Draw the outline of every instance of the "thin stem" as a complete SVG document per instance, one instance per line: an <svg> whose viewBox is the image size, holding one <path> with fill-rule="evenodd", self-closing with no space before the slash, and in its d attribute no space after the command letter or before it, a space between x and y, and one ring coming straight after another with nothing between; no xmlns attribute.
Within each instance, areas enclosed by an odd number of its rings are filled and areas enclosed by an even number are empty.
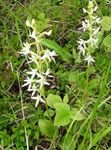
<svg viewBox="0 0 111 150"><path fill-rule="evenodd" d="M21 88L20 83L18 72L17 71L17 76L18 80L19 88L21 100L21 104L22 110L21 108L22 111L22 115L24 121L25 119L24 106L23 101L22 92ZM28 139L28 135L26 127L24 125L25 136L26 142L27 150L29 150L29 144Z"/></svg>

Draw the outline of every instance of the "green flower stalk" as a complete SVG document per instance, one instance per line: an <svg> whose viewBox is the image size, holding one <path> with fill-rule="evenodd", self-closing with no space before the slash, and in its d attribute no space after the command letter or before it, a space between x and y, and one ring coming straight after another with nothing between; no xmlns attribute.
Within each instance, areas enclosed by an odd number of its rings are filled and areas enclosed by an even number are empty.
<svg viewBox="0 0 111 150"><path fill-rule="evenodd" d="M27 62L29 65L29 69L26 73L26 79L23 81L25 82L23 86L22 87L28 86L27 87L27 91L32 93L31 95L31 99L37 100L36 101L35 107L37 107L39 103L40 102L41 102L45 103L44 96L45 98L45 93L44 86L47 85L49 86L51 81L51 78L54 77L50 75L50 72L49 63L52 61L56 62L55 61L54 57L58 55L53 51L48 50L50 49L44 49L41 44L40 42L44 37L46 35L50 36L52 32L52 30L48 31L49 32L44 32L40 33L36 31L36 23L35 19L32 19L32 20L30 23L27 19L26 23L27 27L29 27L30 28L29 33L30 43L26 42L27 43L23 43L23 46L21 51L20 54L26 57Z"/></svg>
<svg viewBox="0 0 111 150"><path fill-rule="evenodd" d="M88 8L87 11L84 7L83 10L83 12L87 14L87 16L85 20L86 21L82 21L82 28L80 29L83 29L83 32L87 32L88 34L88 38L90 39L85 40L81 38L78 42L79 44L78 48L79 50L79 54L84 56L85 57L84 60L87 61L88 65L93 65L91 64L95 62L95 61L92 56L91 56L94 51L94 48L97 47L98 40L98 36L100 29L100 17L99 19L96 15L96 12L98 8L97 5L96 7L93 0L89 0Z"/></svg>

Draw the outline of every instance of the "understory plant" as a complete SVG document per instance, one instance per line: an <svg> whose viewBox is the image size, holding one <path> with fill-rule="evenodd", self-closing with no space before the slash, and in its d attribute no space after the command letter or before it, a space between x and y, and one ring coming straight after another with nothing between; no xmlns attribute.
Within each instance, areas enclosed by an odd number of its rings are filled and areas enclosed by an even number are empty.
<svg viewBox="0 0 111 150"><path fill-rule="evenodd" d="M101 21L100 17L97 16L97 11L98 7L97 4L95 4L93 0L90 0L88 4L88 9L83 8L83 11L86 15L85 19L82 22L82 27L79 29L82 29L83 32L86 33L86 37L80 38L78 42L79 44L78 48L79 52L79 54L83 56L84 59L83 60L87 61L88 65L93 65L91 64L95 62L95 61L93 57L93 55L95 51L96 48L98 48L98 35L101 28L100 25L100 21Z"/></svg>
<svg viewBox="0 0 111 150"><path fill-rule="evenodd" d="M36 101L35 107L37 107L39 102L41 102L45 103L44 98L45 100L45 90L44 86L46 85L49 86L51 82L51 78L53 78L53 76L49 74L51 73L50 70L49 64L52 60L55 64L55 60L54 57L58 55L54 52L56 51L51 51L47 48L43 47L40 42L41 42L42 38L44 38L44 36L50 36L52 31L53 30L47 31L49 32L45 31L41 33L38 32L36 28L37 25L35 19L30 20L32 21L27 20L26 23L27 27L29 27L29 43L27 40L24 44L23 42L23 47L20 53L20 54L25 56L26 60L26 64L27 63L29 67L27 71L26 72L26 76L25 83L22 87L28 86L27 87L27 91L32 93L31 95L31 99L37 100Z"/></svg>
<svg viewBox="0 0 111 150"><path fill-rule="evenodd" d="M111 85L111 19L110 2L106 0L63 0L65 1L55 0L51 1L44 0L36 1L38 0L20 2L18 1L5 1L1 0L0 2L2 19L0 19L1 35L1 39L0 58L1 62L0 75L0 81L2 81L0 87L0 150L48 150L111 150ZM22 21L28 18L24 24ZM22 51L17 52L18 49Z"/></svg>

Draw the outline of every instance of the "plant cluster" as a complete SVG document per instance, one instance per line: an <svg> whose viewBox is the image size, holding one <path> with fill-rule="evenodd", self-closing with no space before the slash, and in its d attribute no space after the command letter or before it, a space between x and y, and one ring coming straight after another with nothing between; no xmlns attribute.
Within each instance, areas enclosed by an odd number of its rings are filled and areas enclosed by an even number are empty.
<svg viewBox="0 0 111 150"><path fill-rule="evenodd" d="M26 57L27 63L29 66L29 71L26 72L27 76L26 74L25 84L21 87L27 86L29 86L28 87L27 91L32 92L31 97L31 99L37 100L36 101L35 107L37 107L38 103L41 102L45 103L46 102L42 99L45 97L44 86L45 85L50 85L51 79L53 76L50 75L50 71L49 64L52 60L55 62L54 56L56 56L56 53L53 51L48 50L50 49L45 49L41 44L40 42L45 35L50 36L52 31L51 30L47 32L43 32L41 33L37 32L36 27L36 23L34 19L33 18L31 22L30 23L27 19L26 24L26 25L32 29L32 32L30 29L29 33L30 32L29 36L31 41L33 42L27 43L29 42L23 43L23 47L21 52L19 53Z"/></svg>
<svg viewBox="0 0 111 150"><path fill-rule="evenodd" d="M110 1L104 0L68 0L60 1L55 0L51 1L43 0L23 1L5 1L1 0L0 3L1 8L0 13L1 18L0 21L1 40L0 57L0 110L0 150L48 150L107 150L111 149L111 99L111 46L111 17Z"/></svg>
<svg viewBox="0 0 111 150"><path fill-rule="evenodd" d="M89 1L88 8L88 9L87 11L84 7L83 9L84 13L85 13L89 16L85 17L88 18L84 20L86 21L82 21L82 28L81 28L83 31L88 33L88 39L85 40L81 38L78 42L79 44L78 48L79 50L79 54L81 54L87 58L84 58L85 62L86 60L89 66L90 65L96 61L92 58L91 54L92 55L93 54L96 47L98 47L98 36L100 28L100 17L99 19L96 15L96 12L98 7L96 4L96 7L94 1Z"/></svg>

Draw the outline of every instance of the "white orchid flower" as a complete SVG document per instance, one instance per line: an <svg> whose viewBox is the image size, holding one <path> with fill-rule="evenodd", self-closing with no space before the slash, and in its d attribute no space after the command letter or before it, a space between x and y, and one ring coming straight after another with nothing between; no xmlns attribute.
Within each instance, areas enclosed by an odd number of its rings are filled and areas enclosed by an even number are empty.
<svg viewBox="0 0 111 150"><path fill-rule="evenodd" d="M34 29L34 26L36 22L35 23L35 19L32 19L31 23L29 20L26 20L26 26L28 27L32 27L30 28Z"/></svg>
<svg viewBox="0 0 111 150"><path fill-rule="evenodd" d="M26 20L26 26L31 28L31 30L29 30L30 43L26 42L27 43L23 43L23 47L20 53L21 54L27 56L26 59L28 65L30 69L26 72L26 78L22 87L28 86L27 87L27 91L30 92L31 92L31 98L36 100L35 108L36 107L37 107L40 101L45 103L45 102L42 97L43 91L45 85L50 85L48 78L54 77L50 75L50 69L48 68L49 64L48 63L53 60L55 63L55 61L54 57L58 55L53 51L48 50L50 49L44 49L44 48L39 41L43 39L45 35L50 36L52 32L52 30L41 32L43 33L39 33L36 29L35 25L36 25L35 19L32 19L32 21ZM34 96L37 94L38 94L38 96Z"/></svg>
<svg viewBox="0 0 111 150"><path fill-rule="evenodd" d="M33 78L29 78L27 75L27 79L24 80L25 83L21 86L23 87L28 86L28 90L32 89L31 88L32 83L34 82Z"/></svg>
<svg viewBox="0 0 111 150"><path fill-rule="evenodd" d="M43 75L45 75L47 77L54 77L50 75L50 69L49 69L44 73L43 71Z"/></svg>
<svg viewBox="0 0 111 150"><path fill-rule="evenodd" d="M22 52L18 52L21 54L26 56L27 55L30 53L30 49L31 45L27 42L25 43L23 43L23 47L21 51Z"/></svg>
<svg viewBox="0 0 111 150"><path fill-rule="evenodd" d="M38 80L35 81L39 84L40 90L42 90L43 86L46 85L50 85L50 83L45 80L47 79L43 76L40 76L42 77Z"/></svg>
<svg viewBox="0 0 111 150"><path fill-rule="evenodd" d="M86 13L87 13L87 10L84 8L83 7L83 12Z"/></svg>
<svg viewBox="0 0 111 150"><path fill-rule="evenodd" d="M41 57L41 61L42 60L48 59L49 61L53 60L55 63L55 59L53 57L58 55L54 52L56 51L51 51L47 49L45 52L45 54Z"/></svg>
<svg viewBox="0 0 111 150"><path fill-rule="evenodd" d="M36 42L37 40L38 42L35 30L33 30L32 33L29 34L29 38L30 36L33 40L34 38Z"/></svg>
<svg viewBox="0 0 111 150"><path fill-rule="evenodd" d="M33 76L30 77L33 78L37 75L38 75L38 69L32 69L31 67L31 70L26 73Z"/></svg>
<svg viewBox="0 0 111 150"><path fill-rule="evenodd" d="M88 41L86 41L82 39L81 38L78 42L79 44L78 48L80 52L79 51L79 55L81 52L83 56L85 55L86 47L86 45Z"/></svg>
<svg viewBox="0 0 111 150"><path fill-rule="evenodd" d="M34 83L30 88L31 89L28 88L29 93L31 91L32 92L31 96L34 96L37 91L37 87Z"/></svg>
<svg viewBox="0 0 111 150"><path fill-rule="evenodd" d="M41 96L42 95L38 95L34 97L31 97L31 99L36 100L35 108L38 106L39 102L45 103L45 102Z"/></svg>
<svg viewBox="0 0 111 150"><path fill-rule="evenodd" d="M93 65L91 64L95 62L95 61L91 55L90 54L83 60L87 61L88 65Z"/></svg>

